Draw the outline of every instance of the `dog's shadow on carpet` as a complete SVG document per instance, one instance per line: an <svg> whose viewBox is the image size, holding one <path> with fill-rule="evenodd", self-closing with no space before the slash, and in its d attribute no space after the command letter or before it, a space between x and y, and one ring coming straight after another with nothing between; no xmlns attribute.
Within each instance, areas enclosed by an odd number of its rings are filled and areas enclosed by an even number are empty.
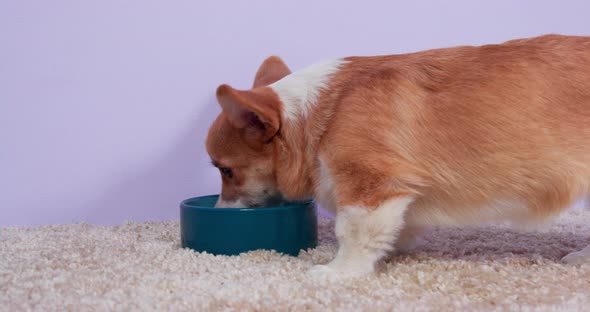
<svg viewBox="0 0 590 312"><path fill-rule="evenodd" d="M548 230L543 228L526 230L516 230L506 226L496 225L462 228L433 228L426 231L420 236L415 245L402 252L394 252L386 257L381 262L422 261L431 259L446 260L483 261L489 260L494 261L508 260L524 264L529 264L541 261L560 262L562 257L572 252L581 250L590 243L590 226L574 225L557 221L546 224L552 228ZM333 220L321 220L319 231L319 247L329 249L334 255L337 249L337 241L333 233Z"/></svg>
<svg viewBox="0 0 590 312"><path fill-rule="evenodd" d="M518 260L527 263L537 262L542 259L560 263L561 258L571 252L580 250L590 243L590 237L572 232L545 231L541 232L533 231L522 232L500 227L481 227L483 228L451 229L433 229L422 235L416 244L405 252L391 255L385 259L386 262L393 261L399 261L408 257L415 260L431 258L450 260L459 260L476 261L489 260L498 261L510 259L512 261Z"/></svg>

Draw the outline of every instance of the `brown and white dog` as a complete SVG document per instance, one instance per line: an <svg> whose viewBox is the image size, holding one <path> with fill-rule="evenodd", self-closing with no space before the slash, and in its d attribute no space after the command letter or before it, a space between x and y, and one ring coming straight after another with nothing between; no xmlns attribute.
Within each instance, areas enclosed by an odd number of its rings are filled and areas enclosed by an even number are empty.
<svg viewBox="0 0 590 312"><path fill-rule="evenodd" d="M213 162L221 170L223 185L218 207L260 206L281 198L292 200L313 198L322 206L336 213L335 231L339 242L339 250L334 260L326 265L316 265L310 272L325 277L354 277L373 273L375 263L387 253L411 243L413 236L426 226L454 226L501 220L523 223L536 222L557 214L590 192L590 37L547 35L539 37L477 47L463 46L399 55L342 58L323 62L292 73L279 57L273 56L264 61L257 73L251 90L238 90L223 84L217 90L217 98L223 110L210 129L206 145ZM566 256L563 261L573 263L590 262L590 252L588 248Z"/></svg>

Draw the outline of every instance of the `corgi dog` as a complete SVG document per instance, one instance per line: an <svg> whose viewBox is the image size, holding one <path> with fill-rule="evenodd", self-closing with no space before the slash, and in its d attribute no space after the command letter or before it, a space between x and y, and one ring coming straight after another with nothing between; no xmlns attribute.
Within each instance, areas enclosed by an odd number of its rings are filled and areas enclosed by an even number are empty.
<svg viewBox="0 0 590 312"><path fill-rule="evenodd" d="M222 192L216 207L250 207L263 206L282 199L292 200L313 199L322 207L335 213L335 232L340 247L331 263L314 265L309 273L327 278L362 277L374 272L376 262L390 252L404 249L427 226L459 226L494 221L510 221L516 223L535 223L557 214L590 193L590 37L546 35L484 46L463 46L396 55L342 58L325 61L294 72L277 56L267 58L258 69L251 89L240 90L224 84L218 87L216 95L222 110L208 132L206 148L222 179ZM590 263L590 247L562 258L567 263Z"/></svg>

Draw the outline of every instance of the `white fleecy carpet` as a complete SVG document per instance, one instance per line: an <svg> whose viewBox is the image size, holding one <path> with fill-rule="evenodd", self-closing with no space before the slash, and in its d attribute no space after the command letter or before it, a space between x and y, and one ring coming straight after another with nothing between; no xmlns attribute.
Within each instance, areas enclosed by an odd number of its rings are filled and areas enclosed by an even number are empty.
<svg viewBox="0 0 590 312"><path fill-rule="evenodd" d="M314 263L325 263L333 257L337 247L332 231L332 223L326 219L320 219L320 247L302 253L298 258L267 251L256 251L233 257L212 255L179 248L179 222L128 223L111 227L78 224L29 228L0 228L0 311L219 311L223 310L258 311L331 311L455 311L459 310L498 311L514 310L527 311L590 311L590 264L572 266L559 263L561 257L590 243L590 210L572 210L541 229L531 232L517 232L496 225L477 229L455 229L433 230L425 235L421 244L411 250L411 254L391 257L382 263L376 276L340 283L318 284L306 278L305 273Z"/></svg>

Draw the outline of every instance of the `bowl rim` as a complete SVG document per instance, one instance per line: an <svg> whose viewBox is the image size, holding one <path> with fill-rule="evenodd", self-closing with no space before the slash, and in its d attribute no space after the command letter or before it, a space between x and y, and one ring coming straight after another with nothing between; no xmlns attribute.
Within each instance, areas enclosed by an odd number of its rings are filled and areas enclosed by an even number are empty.
<svg viewBox="0 0 590 312"><path fill-rule="evenodd" d="M282 206L259 207L255 208L223 208L207 207L192 205L188 204L189 201L220 196L220 194L214 194L210 195L206 195L193 197L182 200L179 206L184 209L189 209L201 211L213 211L221 213L244 212L252 212L250 211L263 212L278 211L294 209L302 209L307 207L312 204L313 204L313 200L309 200L294 202L290 202Z"/></svg>

